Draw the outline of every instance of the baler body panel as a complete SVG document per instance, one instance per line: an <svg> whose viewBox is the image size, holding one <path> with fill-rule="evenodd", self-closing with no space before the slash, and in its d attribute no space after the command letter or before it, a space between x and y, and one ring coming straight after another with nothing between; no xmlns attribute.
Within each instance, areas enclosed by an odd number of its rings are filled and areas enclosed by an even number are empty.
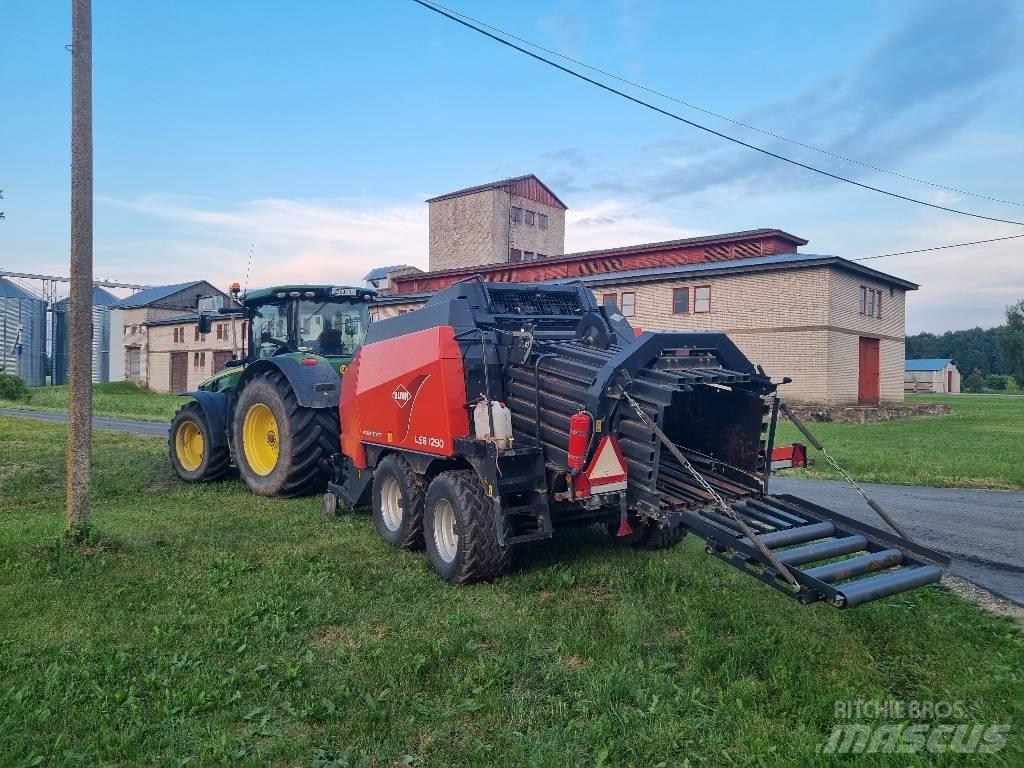
<svg viewBox="0 0 1024 768"><path fill-rule="evenodd" d="M460 349L452 326L437 326L364 345L356 355L342 390L342 428L344 451L360 469L366 464L357 444L366 443L441 456L453 456L455 438L469 436L466 387Z"/></svg>

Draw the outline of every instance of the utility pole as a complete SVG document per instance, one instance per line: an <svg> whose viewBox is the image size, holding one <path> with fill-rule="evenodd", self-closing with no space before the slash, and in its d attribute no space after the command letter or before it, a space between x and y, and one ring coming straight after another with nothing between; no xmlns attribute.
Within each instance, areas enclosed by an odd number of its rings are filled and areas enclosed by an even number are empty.
<svg viewBox="0 0 1024 768"><path fill-rule="evenodd" d="M91 510L92 356L93 228L92 105L91 6L91 0L72 0L71 223L69 338L69 384L66 531L77 536L88 528Z"/></svg>

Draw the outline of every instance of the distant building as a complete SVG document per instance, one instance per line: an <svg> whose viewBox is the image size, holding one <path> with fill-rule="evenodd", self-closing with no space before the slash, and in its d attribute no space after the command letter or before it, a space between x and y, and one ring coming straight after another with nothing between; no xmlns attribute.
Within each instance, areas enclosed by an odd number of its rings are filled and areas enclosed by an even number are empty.
<svg viewBox="0 0 1024 768"><path fill-rule="evenodd" d="M375 317L384 318L415 309L442 288L480 273L488 281L556 282L579 281L591 287L600 302L614 304L637 326L647 329L712 329L726 331L747 356L778 380L790 375L794 382L781 387L780 393L792 401L843 404L902 400L905 339L905 294L918 288L917 284L841 257L797 252L808 240L777 229L760 229L564 254L564 204L536 176L528 175L449 193L430 200L430 272L391 273L388 292L375 302ZM527 209L535 206L531 225L511 208ZM546 227L538 227L537 211L546 211Z"/></svg>
<svg viewBox="0 0 1024 768"><path fill-rule="evenodd" d="M459 190L429 199L429 267L430 271L445 270L470 265L500 264L543 259L564 254L566 205L535 175L528 174Z"/></svg>
<svg viewBox="0 0 1024 768"><path fill-rule="evenodd" d="M397 276L415 273L422 273L421 269L404 264L384 267L379 267L372 270L363 278L367 288L371 288L383 293L389 293L392 289L392 279Z"/></svg>
<svg viewBox="0 0 1024 768"><path fill-rule="evenodd" d="M906 392L922 392L955 394L961 392L961 374L955 361L951 359L913 359L905 361L904 388Z"/></svg>
<svg viewBox="0 0 1024 768"><path fill-rule="evenodd" d="M215 312L232 304L230 297L207 281L193 281L146 289L113 304L113 308L122 313L122 344L124 352L124 377L158 392L175 393L191 390L201 381L221 369L232 356L243 355L247 328L239 313L214 316L212 333L200 335L198 324L199 312Z"/></svg>

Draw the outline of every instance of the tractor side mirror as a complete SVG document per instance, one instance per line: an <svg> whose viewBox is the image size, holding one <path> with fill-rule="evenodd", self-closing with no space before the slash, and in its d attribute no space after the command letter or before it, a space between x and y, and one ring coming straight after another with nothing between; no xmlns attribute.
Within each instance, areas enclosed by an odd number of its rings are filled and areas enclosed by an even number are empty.
<svg viewBox="0 0 1024 768"><path fill-rule="evenodd" d="M201 313L198 320L198 329L201 334L207 334L211 332L212 328L212 315Z"/></svg>

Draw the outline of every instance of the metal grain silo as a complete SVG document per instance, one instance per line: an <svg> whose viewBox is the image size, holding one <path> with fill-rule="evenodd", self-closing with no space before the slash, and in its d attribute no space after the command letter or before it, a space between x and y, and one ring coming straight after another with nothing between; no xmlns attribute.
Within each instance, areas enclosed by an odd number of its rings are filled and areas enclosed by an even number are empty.
<svg viewBox="0 0 1024 768"><path fill-rule="evenodd" d="M41 386L45 384L46 370L46 302L6 279L0 278L0 366L3 372L19 375L29 386Z"/></svg>
<svg viewBox="0 0 1024 768"><path fill-rule="evenodd" d="M115 342L119 341L111 331L111 326L109 306L117 301L116 297L103 289L94 287L92 303L93 335L93 369L92 382L97 383L108 382L110 378L110 355L112 336ZM52 324L53 384L66 384L68 379L69 337L69 309L70 299L66 298L54 304L52 308Z"/></svg>

